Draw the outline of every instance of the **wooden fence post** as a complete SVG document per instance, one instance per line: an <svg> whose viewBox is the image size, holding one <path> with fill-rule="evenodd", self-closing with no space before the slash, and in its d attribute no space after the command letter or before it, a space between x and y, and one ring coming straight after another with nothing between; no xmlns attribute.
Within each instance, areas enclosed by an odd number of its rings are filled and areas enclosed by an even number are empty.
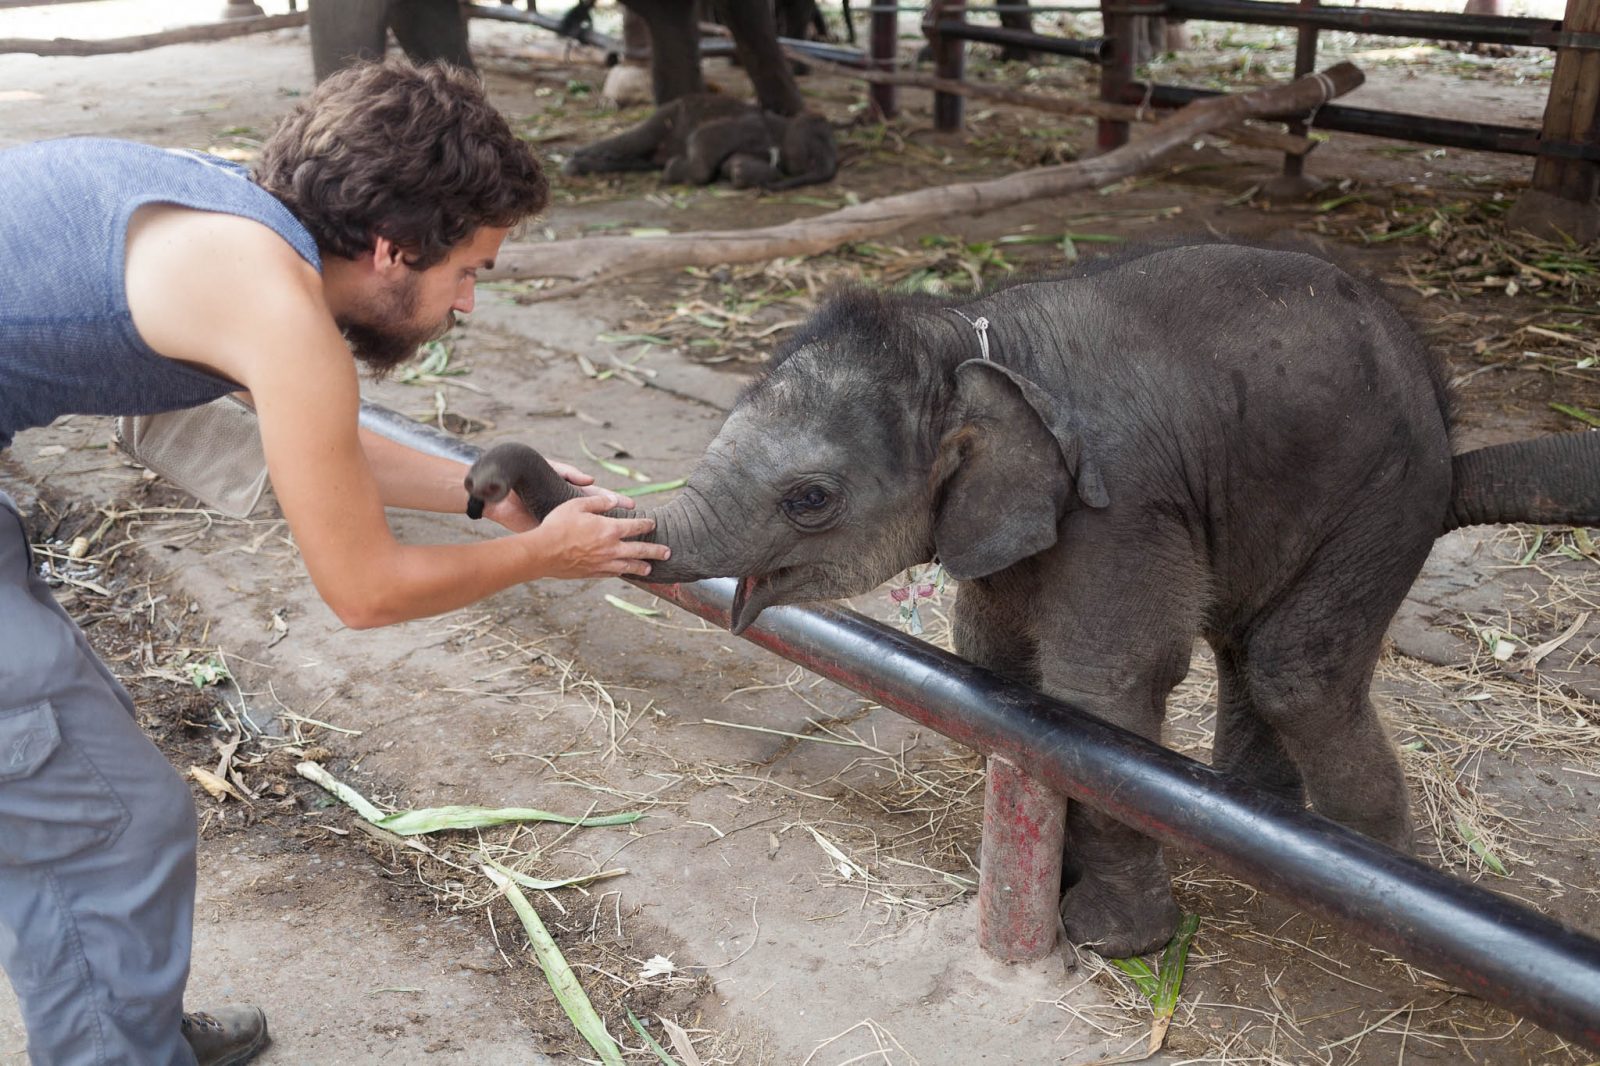
<svg viewBox="0 0 1600 1066"><path fill-rule="evenodd" d="M1600 51L1593 46L1600 43L1600 0L1568 0L1561 35L1584 35L1573 42L1581 47L1558 47L1540 138L1554 147L1563 144L1594 144L1600 141L1597 106L1600 101ZM1553 154L1541 154L1535 164L1531 188L1520 197L1507 217L1510 226L1542 234L1562 233L1583 244L1600 237L1600 163Z"/></svg>

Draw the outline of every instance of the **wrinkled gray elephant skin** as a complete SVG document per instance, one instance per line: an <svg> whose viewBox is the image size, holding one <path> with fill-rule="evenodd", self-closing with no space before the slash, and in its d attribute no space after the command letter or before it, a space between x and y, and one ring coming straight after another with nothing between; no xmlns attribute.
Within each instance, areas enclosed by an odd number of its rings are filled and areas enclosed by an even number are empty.
<svg viewBox="0 0 1600 1066"><path fill-rule="evenodd" d="M739 402L681 494L653 514L674 558L654 567L653 581L738 576L736 631L768 605L863 594L907 567L937 557L960 583L953 628L958 654L1156 741L1170 690L1186 675L1196 633L1211 643L1218 666L1214 767L1407 851L1414 837L1401 768L1368 694L1386 628L1442 530L1468 522L1525 520L1592 524L1600 520L1600 434L1574 434L1451 457L1442 368L1377 290L1312 255L1198 244L1081 268L1069 277L1015 284L961 304L859 291L835 298L811 319ZM1071 804L1064 918L1070 938L1115 958L1153 951L1171 936L1178 915L1158 845L1083 804ZM987 319L988 358L972 320Z"/></svg>

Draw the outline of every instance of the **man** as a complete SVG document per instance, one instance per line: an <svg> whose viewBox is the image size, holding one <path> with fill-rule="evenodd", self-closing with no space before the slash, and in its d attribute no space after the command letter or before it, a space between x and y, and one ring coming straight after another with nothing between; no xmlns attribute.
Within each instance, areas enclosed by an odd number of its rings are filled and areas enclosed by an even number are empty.
<svg viewBox="0 0 1600 1066"><path fill-rule="evenodd" d="M525 580L645 573L666 548L630 541L653 523L597 513L626 500L597 490L534 522L511 497L490 514L514 535L457 546L402 546L386 526L384 506L464 512L463 467L359 433L356 359L382 374L473 307L475 274L491 265L510 227L543 208L548 190L539 166L467 72L395 62L354 67L327 80L273 132L253 175L209 157L108 140L52 140L0 152L0 451L21 431L68 413L143 414L194 406L242 390L256 407L271 483L317 591L347 625L360 629L448 611ZM189 789L134 723L132 703L34 573L16 506L0 491L0 959L19 997L34 1064L239 1064L267 1042L265 1016L252 1006L183 1015L194 897L196 825ZM593 480L563 468L577 485Z"/></svg>

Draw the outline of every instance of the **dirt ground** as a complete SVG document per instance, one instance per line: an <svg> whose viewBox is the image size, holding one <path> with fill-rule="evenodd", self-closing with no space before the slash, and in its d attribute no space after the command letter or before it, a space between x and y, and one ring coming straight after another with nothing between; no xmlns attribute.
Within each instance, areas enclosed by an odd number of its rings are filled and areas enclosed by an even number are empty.
<svg viewBox="0 0 1600 1066"><path fill-rule="evenodd" d="M178 767L227 771L236 792L220 800L195 783L203 830L192 1006L246 999L266 1007L277 1039L263 1063L594 1061L546 986L515 914L480 871L489 859L545 880L604 874L588 884L527 893L630 1062L663 1062L628 1024L630 1011L679 1063L929 1065L1091 1062L1142 1048L1150 1007L1119 972L1069 949L1033 967L1000 967L975 950L974 891L983 779L975 755L618 582L549 582L508 591L468 611L373 632L347 632L317 598L271 505L242 522L205 511L111 452L106 420L75 417L21 436L0 462L0 483L23 504L63 599L137 699L143 721ZM624 488L685 475L760 360L833 282L850 279L953 291L1124 240L1194 233L1315 241L1384 277L1450 360L1463 447L1576 428L1600 412L1593 319L1600 258L1506 235L1498 217L1526 183L1529 161L1333 134L1310 158L1326 190L1306 203L1268 205L1259 194L1277 159L1214 139L1114 188L926 226L810 259L639 277L554 300L539 281L496 281L447 343L448 362L370 388L379 402L487 442L521 437ZM1425 860L1591 933L1600 933L1600 666L1600 557L1584 532L1486 528L1444 537L1394 628L1377 687L1407 761ZM1182 905L1201 922L1162 1062L1583 1064L1593 1056L1182 854L1171 856ZM529 238L659 228L683 231L782 220L936 182L971 180L1074 157L1094 140L1089 122L971 103L966 134L934 135L926 93L906 92L902 117L885 127L862 122L860 88L813 74L804 89L839 127L845 163L837 183L784 195L659 188L651 176L556 182L555 203ZM89 133L249 156L275 118L312 84L305 32L84 59L0 55L0 144ZM1493 61L1407 42L1329 34L1325 55L1351 55L1370 79L1348 102L1534 126L1541 112L1551 62L1531 52ZM473 42L495 100L548 159L639 117L600 104L601 66L521 28L474 22ZM638 822L598 828L540 825L402 839L373 831L293 768L310 759L384 807L530 806L571 815L641 812ZM1288 34L1197 23L1195 52L1157 62L1160 79L1195 84L1259 83L1293 65ZM212 17L210 7L112 2L0 14L0 36L112 35ZM1204 759L1215 678L1203 654L1175 703L1169 743ZM1062 62L998 67L978 53L977 74L1048 90L1087 92L1089 70ZM398 514L395 528L408 541L457 541L488 534L457 517ZM24 1039L11 1002L0 1003L0 1062L22 1062ZM942 600L927 612L929 640L947 637ZM854 606L887 620L892 602L872 595ZM739 72L714 64L712 80L742 93Z"/></svg>

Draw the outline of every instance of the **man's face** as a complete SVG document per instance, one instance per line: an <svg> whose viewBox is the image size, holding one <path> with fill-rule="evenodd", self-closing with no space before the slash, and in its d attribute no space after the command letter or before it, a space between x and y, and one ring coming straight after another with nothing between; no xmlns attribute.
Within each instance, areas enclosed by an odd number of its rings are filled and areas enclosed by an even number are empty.
<svg viewBox="0 0 1600 1066"><path fill-rule="evenodd" d="M474 305L477 272L490 268L509 230L498 227L483 227L453 249L444 260L422 271L407 271L399 280L380 289L367 303L335 318L356 358L376 373L383 374L414 356L420 346L442 336L454 326L457 313L470 313Z"/></svg>

